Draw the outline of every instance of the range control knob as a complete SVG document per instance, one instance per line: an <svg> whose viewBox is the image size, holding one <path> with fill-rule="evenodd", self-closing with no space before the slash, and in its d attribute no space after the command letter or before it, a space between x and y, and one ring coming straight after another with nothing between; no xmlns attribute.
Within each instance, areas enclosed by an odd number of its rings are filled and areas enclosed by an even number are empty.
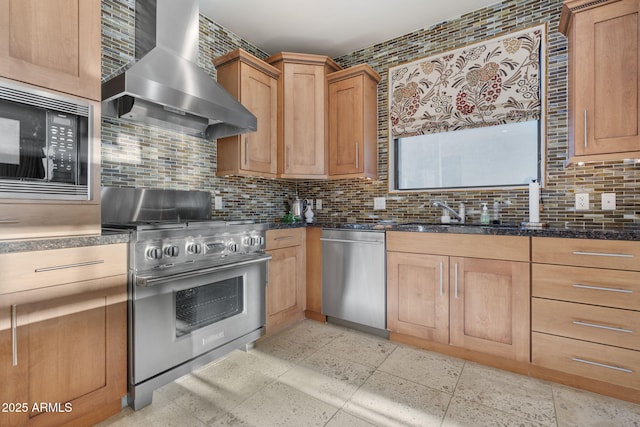
<svg viewBox="0 0 640 427"><path fill-rule="evenodd" d="M238 252L238 247L239 249L238 243L234 242L236 241L232 241L228 243L227 247L229 251L230 252L234 252L232 253Z"/></svg>
<svg viewBox="0 0 640 427"><path fill-rule="evenodd" d="M177 246L173 245L169 245L169 246L164 247L164 254L169 257L174 257L178 256L179 252L179 248Z"/></svg>
<svg viewBox="0 0 640 427"><path fill-rule="evenodd" d="M202 244L198 243L191 243L187 245L187 251L192 254L200 254L202 251Z"/></svg>
<svg viewBox="0 0 640 427"><path fill-rule="evenodd" d="M161 259L162 257L162 249L159 247L151 247L146 249L146 257L150 259Z"/></svg>

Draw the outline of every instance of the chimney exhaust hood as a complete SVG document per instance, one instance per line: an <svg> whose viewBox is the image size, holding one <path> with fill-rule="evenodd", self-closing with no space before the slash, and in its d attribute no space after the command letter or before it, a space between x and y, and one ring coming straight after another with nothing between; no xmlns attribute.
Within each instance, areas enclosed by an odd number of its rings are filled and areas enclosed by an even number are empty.
<svg viewBox="0 0 640 427"><path fill-rule="evenodd" d="M126 67L124 71L102 84L102 115L110 117L119 118L169 129L187 134L205 138L210 140L257 130L257 118L197 65L199 38L199 8L197 0L135 0L135 61Z"/></svg>

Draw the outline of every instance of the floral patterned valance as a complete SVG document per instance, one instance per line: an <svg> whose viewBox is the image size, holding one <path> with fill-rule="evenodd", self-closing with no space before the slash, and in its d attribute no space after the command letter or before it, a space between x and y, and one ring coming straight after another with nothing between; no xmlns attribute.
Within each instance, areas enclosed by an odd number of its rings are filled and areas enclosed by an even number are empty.
<svg viewBox="0 0 640 427"><path fill-rule="evenodd" d="M539 119L541 114L541 59L545 37L545 24L536 27L495 38L460 49L398 66L389 69L389 114L392 137L409 136Z"/></svg>

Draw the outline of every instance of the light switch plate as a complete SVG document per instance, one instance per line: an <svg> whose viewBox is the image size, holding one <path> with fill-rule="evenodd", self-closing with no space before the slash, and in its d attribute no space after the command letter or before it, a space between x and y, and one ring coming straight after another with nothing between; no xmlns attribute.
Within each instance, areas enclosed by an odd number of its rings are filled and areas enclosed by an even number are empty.
<svg viewBox="0 0 640 427"><path fill-rule="evenodd" d="M604 210L615 210L616 208L616 193L602 193L601 196L601 209Z"/></svg>
<svg viewBox="0 0 640 427"><path fill-rule="evenodd" d="M322 209L322 199L316 199L315 202L315 209L318 210Z"/></svg>
<svg viewBox="0 0 640 427"><path fill-rule="evenodd" d="M575 209L576 211L580 211L589 210L589 194L587 193L579 193L575 195Z"/></svg>
<svg viewBox="0 0 640 427"><path fill-rule="evenodd" d="M375 197L373 206L374 210L381 210L386 209L386 199L383 197Z"/></svg>

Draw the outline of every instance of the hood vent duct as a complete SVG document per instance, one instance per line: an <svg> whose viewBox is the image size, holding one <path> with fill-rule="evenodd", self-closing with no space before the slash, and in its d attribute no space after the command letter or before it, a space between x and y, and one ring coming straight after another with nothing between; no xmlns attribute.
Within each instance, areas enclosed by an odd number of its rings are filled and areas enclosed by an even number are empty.
<svg viewBox="0 0 640 427"><path fill-rule="evenodd" d="M102 115L110 117L119 118L169 129L211 140L257 130L257 119L203 70L198 67L199 21L199 8L197 0L136 0L135 9L135 56L136 60L127 66L124 71L102 84Z"/></svg>

